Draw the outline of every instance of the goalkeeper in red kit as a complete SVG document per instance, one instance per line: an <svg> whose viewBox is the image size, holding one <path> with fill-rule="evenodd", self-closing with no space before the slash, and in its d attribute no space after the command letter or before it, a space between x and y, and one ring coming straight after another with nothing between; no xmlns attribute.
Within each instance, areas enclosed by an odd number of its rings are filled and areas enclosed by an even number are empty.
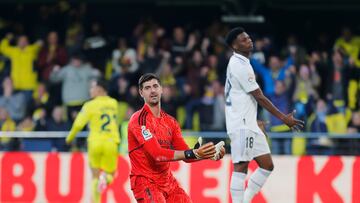
<svg viewBox="0 0 360 203"><path fill-rule="evenodd" d="M132 167L130 177L132 191L138 203L192 203L191 199L179 185L179 184L170 171L170 162L180 160L187 162L192 162L205 159L219 160L224 156L225 152L223 145L224 142L220 142L216 145L210 142L191 150L182 137L179 125L175 119L161 110L161 102L162 89L159 78L156 75L148 73L140 77L139 82L139 92L145 103L143 108L133 114L129 122L128 129L128 141L129 155Z"/></svg>

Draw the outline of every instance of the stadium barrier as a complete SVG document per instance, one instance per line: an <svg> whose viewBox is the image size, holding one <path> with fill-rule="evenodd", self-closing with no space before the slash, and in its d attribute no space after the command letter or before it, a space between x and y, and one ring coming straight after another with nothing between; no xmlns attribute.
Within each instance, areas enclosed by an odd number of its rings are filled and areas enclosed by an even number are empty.
<svg viewBox="0 0 360 203"><path fill-rule="evenodd" d="M6 152L0 152L0 202L32 202L36 203L51 202L90 202L90 182L91 178L90 171L87 165L87 158L86 153L62 153ZM319 202L342 203L360 203L360 157L352 156L274 156L275 170L265 185L261 193L254 199L253 203L306 203ZM190 195L194 202L221 203L231 202L229 192L229 186L232 166L230 156L226 155L224 159L217 162L209 161L198 163L188 164L181 162L172 162L172 169L174 174ZM103 197L103 202L112 202L131 203L135 202L130 189L128 177L130 166L128 156L119 156L119 167L116 180ZM293 133L269 133L271 138L278 139L298 137L311 138L360 139L360 134ZM0 132L0 137L12 137L36 140L51 140L41 138L64 138L69 132ZM184 135L187 141L196 141L196 137L200 136L210 139L227 139L226 132L185 132ZM81 132L78 137L86 137L88 132ZM256 164L252 162L250 173L256 168ZM30 146L38 142L28 142Z"/></svg>
<svg viewBox="0 0 360 203"><path fill-rule="evenodd" d="M0 156L0 202L45 203L45 202L60 203L90 202L90 183L91 179L90 170L87 164L87 157L85 153L38 153L16 152L2 152ZM360 203L360 157L348 156L274 156L275 170L269 178L261 192L254 198L253 203L318 203L322 202L331 203ZM195 203L230 203L229 185L232 167L230 155L226 155L221 161L205 161L189 164L182 162L173 162L171 167L173 173ZM129 180L130 164L127 156L119 156L117 175L112 185L110 185L102 197L102 202L131 203L135 203L130 189ZM249 174L257 168L256 163L251 162Z"/></svg>

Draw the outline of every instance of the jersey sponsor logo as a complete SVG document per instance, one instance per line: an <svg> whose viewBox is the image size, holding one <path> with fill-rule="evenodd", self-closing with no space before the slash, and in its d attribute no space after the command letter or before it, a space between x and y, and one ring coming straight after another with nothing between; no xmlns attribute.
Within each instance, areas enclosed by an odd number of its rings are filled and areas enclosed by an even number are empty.
<svg viewBox="0 0 360 203"><path fill-rule="evenodd" d="M158 143L163 147L170 148L171 144L171 141L170 140L158 139Z"/></svg>
<svg viewBox="0 0 360 203"><path fill-rule="evenodd" d="M148 129L145 128L147 127L143 125L141 128L142 130L142 135L145 140L148 140L152 138L152 135Z"/></svg>

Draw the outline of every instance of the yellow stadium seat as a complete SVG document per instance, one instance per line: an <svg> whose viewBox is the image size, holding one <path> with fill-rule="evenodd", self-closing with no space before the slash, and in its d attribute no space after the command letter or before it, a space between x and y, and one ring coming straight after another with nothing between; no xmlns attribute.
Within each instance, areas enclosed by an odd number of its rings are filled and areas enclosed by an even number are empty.
<svg viewBox="0 0 360 203"><path fill-rule="evenodd" d="M199 113L197 112L195 112L193 116L192 124L193 128L193 131L200 131L200 120Z"/></svg>
<svg viewBox="0 0 360 203"><path fill-rule="evenodd" d="M295 155L299 156L301 155L305 155L306 153L306 139L305 137L295 136L292 139L292 154Z"/></svg>
<svg viewBox="0 0 360 203"><path fill-rule="evenodd" d="M107 80L111 80L110 79L112 75L112 69L113 69L112 65L111 60L107 60L105 68L105 74L104 78Z"/></svg>
<svg viewBox="0 0 360 203"><path fill-rule="evenodd" d="M176 111L177 115L177 121L179 122L180 126L184 126L185 121L186 117L186 112L184 107L182 106L181 106L177 108L177 113Z"/></svg>
<svg viewBox="0 0 360 203"><path fill-rule="evenodd" d="M119 109L118 116L118 122L119 124L123 122L123 121L126 116L127 111L128 107L128 103L124 102L119 102L118 105L118 111Z"/></svg>
<svg viewBox="0 0 360 203"><path fill-rule="evenodd" d="M326 116L325 122L329 133L346 133L347 131L347 125L345 117L345 115L341 113L336 113L338 114L333 114Z"/></svg>

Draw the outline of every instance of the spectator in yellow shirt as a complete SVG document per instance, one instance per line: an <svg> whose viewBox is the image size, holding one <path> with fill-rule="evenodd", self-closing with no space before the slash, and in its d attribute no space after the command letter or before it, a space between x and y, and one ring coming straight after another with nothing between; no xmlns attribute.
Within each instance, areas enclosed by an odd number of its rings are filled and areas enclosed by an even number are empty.
<svg viewBox="0 0 360 203"><path fill-rule="evenodd" d="M360 36L356 36L351 32L350 28L344 27L346 28L343 28L341 37L340 37L335 41L335 45L334 46L335 50L339 50L344 54L350 58L354 61L356 67L360 67L360 60L359 56L360 52Z"/></svg>
<svg viewBox="0 0 360 203"><path fill-rule="evenodd" d="M9 115L8 111L4 108L0 107L0 127L2 132L5 131L15 131L16 129L16 124L11 118ZM17 140L14 139L10 137L4 136L2 137L0 137L0 150L10 151L16 149L17 144L18 146Z"/></svg>
<svg viewBox="0 0 360 203"><path fill-rule="evenodd" d="M17 38L17 46L10 46L10 40L14 37L11 33L6 35L6 36L1 42L0 46L0 50L2 54L10 59L11 63L11 68L10 75L13 82L15 90L24 91L27 99L25 100L29 101L32 95L32 91L36 88L37 82L37 72L34 66L34 62L37 58L38 52L42 45L42 41L38 41L35 43L30 45L27 36L22 35Z"/></svg>

